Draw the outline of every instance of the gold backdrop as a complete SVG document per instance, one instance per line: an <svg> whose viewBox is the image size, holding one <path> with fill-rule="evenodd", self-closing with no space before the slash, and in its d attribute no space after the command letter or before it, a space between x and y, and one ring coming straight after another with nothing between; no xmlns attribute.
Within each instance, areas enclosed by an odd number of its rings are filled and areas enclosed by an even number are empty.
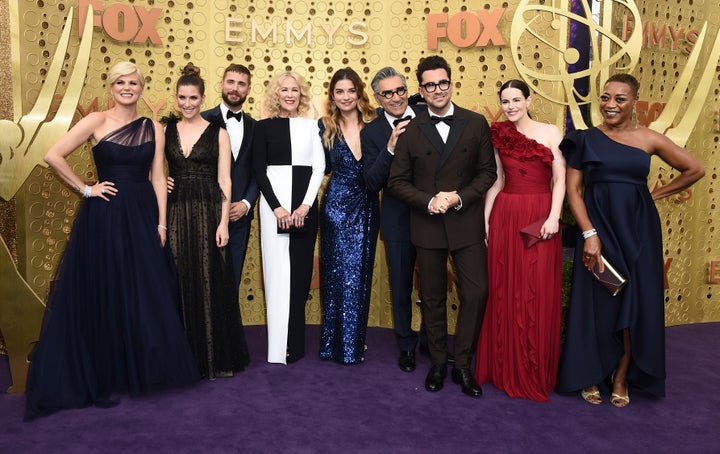
<svg viewBox="0 0 720 454"><path fill-rule="evenodd" d="M224 67L231 62L246 64L253 74L253 85L244 110L259 119L265 83L278 71L292 69L305 75L311 84L316 116L320 115L330 77L339 67L352 66L369 82L378 69L391 64L407 76L412 93L417 87L414 70L420 57L436 53L443 55L453 67L454 101L482 113L491 121L501 118L496 89L508 78L524 78L538 88L531 110L534 118L563 126L566 108L578 113L579 104L566 89L572 84L565 65L576 56L567 49L567 1L512 0L508 2L385 0L311 2L306 0L170 0L166 2L94 0L60 1L11 0L0 4L0 89L3 95L0 99L0 234L29 289L39 295L34 301L0 301L0 316L22 305L41 306L67 240L81 198L42 164L42 155L59 131L46 131L33 138L26 115L41 104L43 96L51 100L36 123L51 119L76 97L73 122L90 111L107 109L109 97L105 74L116 61L132 60L141 67L147 80L140 112L158 118L171 111L178 72L189 60L202 69L207 85L207 109L220 102L219 85ZM618 67L634 73L642 82L641 99L648 106L639 119L648 125L684 79L688 84L687 93L680 93L679 116L660 129L675 126L673 139L686 145L706 166L707 175L686 194L657 202L664 228L665 254L668 261L665 322L669 325L720 320L716 284L709 284L708 267L720 254L716 197L720 82L716 49L720 20L713 0L696 0L682 4L672 0L631 2L605 0L600 33L620 38L603 42L596 50L593 79L597 83ZM241 288L240 303L245 324L264 324L265 318L257 221L254 222ZM392 325L390 294L383 243L378 242L369 325L388 327ZM89 145L70 156L71 166L89 182L96 178ZM316 272L307 306L307 323L320 323L319 279ZM661 184L677 172L655 163L649 184ZM84 57L88 60L83 90L71 93L72 77L82 75ZM457 298L451 278L449 322L452 331L457 311ZM79 34L89 5L95 9L87 33ZM639 12L632 37L625 19L635 8ZM679 123L687 109L701 111L691 124ZM688 32L707 25L704 46L693 45L700 33ZM62 31L67 24L71 30L65 46ZM700 83L703 74L710 76L709 87ZM701 85L700 102L691 95ZM689 75L681 73L685 66L696 68ZM415 307L414 325L417 329L419 312ZM614 61L617 50L626 55ZM25 165L8 167L21 159ZM2 287L10 287L3 274Z"/></svg>

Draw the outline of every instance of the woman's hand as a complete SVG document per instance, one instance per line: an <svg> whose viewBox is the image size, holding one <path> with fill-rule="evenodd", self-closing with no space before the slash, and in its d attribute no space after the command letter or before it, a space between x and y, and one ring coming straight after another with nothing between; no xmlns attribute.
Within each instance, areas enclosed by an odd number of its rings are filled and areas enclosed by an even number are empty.
<svg viewBox="0 0 720 454"><path fill-rule="evenodd" d="M291 214L286 209L281 206L275 209L274 213L277 219L277 224L279 229L285 230L289 228L292 224Z"/></svg>
<svg viewBox="0 0 720 454"><path fill-rule="evenodd" d="M167 231L166 233L167 228L164 227L159 225L157 231L158 229L158 236L160 241L161 247L164 247L166 243L167 235Z"/></svg>
<svg viewBox="0 0 720 454"><path fill-rule="evenodd" d="M600 258L602 247L601 242L597 234L596 234L584 240L583 255L583 263L588 270L592 270L595 265L598 264L600 272L604 272L604 266Z"/></svg>
<svg viewBox="0 0 720 454"><path fill-rule="evenodd" d="M218 227L216 231L216 243L218 247L223 247L227 245L229 240L229 232L227 223L221 223Z"/></svg>
<svg viewBox="0 0 720 454"><path fill-rule="evenodd" d="M305 219L309 212L310 206L305 204L301 204L298 208L296 208L290 217L290 220L293 225L298 228L302 228L304 224Z"/></svg>
<svg viewBox="0 0 720 454"><path fill-rule="evenodd" d="M540 230L540 235L542 239L551 239L554 235L558 233L559 229L559 219L554 219L548 218L543 224Z"/></svg>
<svg viewBox="0 0 720 454"><path fill-rule="evenodd" d="M99 197L104 200L109 202L108 196L114 196L117 194L118 190L114 187L114 183L109 181L105 181L103 182L99 182L92 186L91 187L91 192L90 197Z"/></svg>

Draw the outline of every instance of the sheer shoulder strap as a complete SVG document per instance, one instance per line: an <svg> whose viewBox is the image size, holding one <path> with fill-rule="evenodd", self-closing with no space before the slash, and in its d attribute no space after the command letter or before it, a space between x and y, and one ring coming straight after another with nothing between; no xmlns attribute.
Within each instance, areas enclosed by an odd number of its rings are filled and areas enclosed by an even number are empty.
<svg viewBox="0 0 720 454"><path fill-rule="evenodd" d="M154 141L155 133L154 122L150 119L145 117L141 117L108 134L104 140L128 147L137 146Z"/></svg>

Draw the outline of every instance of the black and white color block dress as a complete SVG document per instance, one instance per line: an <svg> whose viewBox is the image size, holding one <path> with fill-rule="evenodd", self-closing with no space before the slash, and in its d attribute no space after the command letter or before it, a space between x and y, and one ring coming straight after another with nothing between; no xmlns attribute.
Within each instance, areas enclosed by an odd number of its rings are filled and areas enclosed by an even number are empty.
<svg viewBox="0 0 720 454"><path fill-rule="evenodd" d="M305 306L313 273L314 253L318 222L317 195L324 177L325 157L316 121L309 118L282 118L276 117L259 121L254 129L253 148L253 167L261 193L259 206L264 287L267 310L268 344L268 362L286 364L297 360L304 356ZM278 233L274 209L282 206L291 213L302 204L311 205L304 232Z"/></svg>

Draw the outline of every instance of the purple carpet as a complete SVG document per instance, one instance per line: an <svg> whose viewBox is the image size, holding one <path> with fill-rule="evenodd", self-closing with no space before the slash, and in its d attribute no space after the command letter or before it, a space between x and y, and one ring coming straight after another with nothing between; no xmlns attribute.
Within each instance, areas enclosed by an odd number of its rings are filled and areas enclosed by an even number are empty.
<svg viewBox="0 0 720 454"><path fill-rule="evenodd" d="M551 402L539 403L512 398L488 384L484 386L484 396L478 400L462 395L449 378L439 393L427 393L422 386L428 365L428 358L421 355L418 370L406 374L396 367L397 354L392 330L371 328L367 338L368 350L363 365L343 366L317 359L319 328L308 326L308 350L314 354L290 366L266 364L265 326L246 327L253 361L249 369L233 378L205 381L193 387L140 398L123 397L120 405L109 409L90 408L64 411L29 423L23 423L24 395L0 394L0 453L111 452L153 453L218 452L415 452L519 452L545 452L718 453L720 448L717 412L720 407L720 323L678 326L667 329L667 398L660 401L632 392L629 408L614 409L605 395L603 406L586 405L579 396L551 395ZM0 390L10 384L6 357L0 356Z"/></svg>

